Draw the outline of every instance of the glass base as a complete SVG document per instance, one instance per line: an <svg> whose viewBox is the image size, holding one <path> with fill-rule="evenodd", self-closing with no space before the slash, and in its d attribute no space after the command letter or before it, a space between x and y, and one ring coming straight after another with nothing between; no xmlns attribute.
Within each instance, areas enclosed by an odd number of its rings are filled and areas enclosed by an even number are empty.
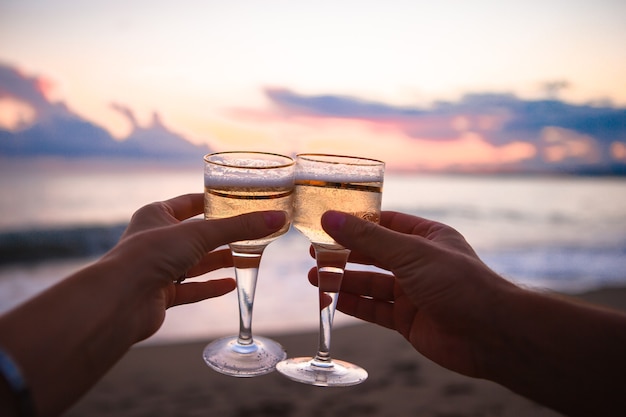
<svg viewBox="0 0 626 417"><path fill-rule="evenodd" d="M274 372L276 364L286 358L286 352L280 344L268 338L256 336L253 337L253 344L249 345L242 345L238 343L238 338L236 336L217 339L206 346L203 352L203 358L207 365L216 371L226 375L238 377L250 377L262 375Z"/></svg>
<svg viewBox="0 0 626 417"><path fill-rule="evenodd" d="M276 370L283 375L292 380L303 383L318 386L328 387L337 386L350 386L359 384L365 381L369 374L362 368L356 365L340 360L334 360L328 364L320 364L309 357L302 357L300 358L292 358L279 362L276 366Z"/></svg>

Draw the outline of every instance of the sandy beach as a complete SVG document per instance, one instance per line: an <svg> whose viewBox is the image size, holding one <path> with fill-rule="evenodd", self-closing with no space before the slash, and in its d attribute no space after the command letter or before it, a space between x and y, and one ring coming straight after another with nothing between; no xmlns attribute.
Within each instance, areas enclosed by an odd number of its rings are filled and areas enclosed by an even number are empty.
<svg viewBox="0 0 626 417"><path fill-rule="evenodd" d="M397 333L374 325L365 323L334 329L332 346L333 356L359 364L369 371L369 379L361 385L343 388L320 388L292 382L276 372L256 378L233 378L214 372L203 363L201 352L209 340L176 344L134 347L85 397L66 413L67 417L144 416L241 416L258 417L269 416L288 417L323 416L439 416L498 416L509 417L526 416L551 417L560 415L491 382L469 378L447 370L420 355ZM290 356L309 356L314 353L317 342L317 333L267 335L282 343ZM608 288L579 295L582 299L626 311L626 288Z"/></svg>

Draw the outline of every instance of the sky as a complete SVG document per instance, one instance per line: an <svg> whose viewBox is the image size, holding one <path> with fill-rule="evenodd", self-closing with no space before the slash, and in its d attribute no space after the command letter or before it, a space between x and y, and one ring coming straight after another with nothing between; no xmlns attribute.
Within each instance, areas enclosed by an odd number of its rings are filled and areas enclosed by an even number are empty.
<svg viewBox="0 0 626 417"><path fill-rule="evenodd" d="M559 163L626 163L626 2L618 0L430 1L332 1L298 2L283 0L159 1L0 0L0 64L34 83L46 103L62 103L68 111L106 130L118 141L126 140L140 126L147 130L156 122L189 141L215 150L252 149L283 153L306 152L346 153L379 158L399 169L440 169ZM0 86L0 127L14 132L38 118L32 102ZM547 118L545 112L554 112L555 118Z"/></svg>

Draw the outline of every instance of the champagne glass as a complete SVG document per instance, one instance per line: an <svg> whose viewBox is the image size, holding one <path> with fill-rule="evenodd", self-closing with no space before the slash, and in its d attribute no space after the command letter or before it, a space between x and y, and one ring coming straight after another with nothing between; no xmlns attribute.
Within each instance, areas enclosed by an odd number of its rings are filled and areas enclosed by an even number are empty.
<svg viewBox="0 0 626 417"><path fill-rule="evenodd" d="M343 361L332 359L330 353L331 330L338 296L345 267L350 251L337 243L321 228L321 215L329 209L346 212L376 223L380 217L384 171L384 163L376 160L346 156L319 154L298 154L296 160L296 171L293 225L310 240L314 248L317 266L320 316L319 344L317 354L313 357L292 358L279 362L276 366L277 371L294 381L320 386L347 386L359 384L367 378L367 372L359 366Z"/></svg>
<svg viewBox="0 0 626 417"><path fill-rule="evenodd" d="M286 358L286 353L280 344L268 338L256 336L253 339L251 326L254 300L259 267L263 251L269 243L288 231L293 208L292 201L293 196L295 163L292 158L276 154L257 152L222 152L205 155L204 190L205 201L204 205L205 219L213 219L233 216L254 211L273 210L282 210L288 213L288 221L283 228L271 235L261 239L235 242L229 245L234 260L239 308L239 332L238 336L220 338L207 345L203 352L203 358L210 367L223 374L240 377L249 377L266 374L273 371L277 362Z"/></svg>

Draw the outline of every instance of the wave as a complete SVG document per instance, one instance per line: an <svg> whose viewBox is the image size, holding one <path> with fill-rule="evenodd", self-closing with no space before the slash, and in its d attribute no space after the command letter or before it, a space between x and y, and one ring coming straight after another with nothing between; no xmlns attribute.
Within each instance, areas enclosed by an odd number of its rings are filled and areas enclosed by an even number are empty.
<svg viewBox="0 0 626 417"><path fill-rule="evenodd" d="M485 245L476 249L481 259L490 267L508 279L521 285L570 292L582 291L606 285L626 285L626 241L623 237L614 241L591 242L582 240L557 242L552 241L516 242L512 244ZM0 231L0 286L3 279L9 277L13 280L24 270L29 271L24 275L33 278L33 283L38 283L37 274L47 277L55 274L56 265L62 265L64 260L87 260L99 257L115 245L125 229L126 224L78 226L80 225L33 230ZM292 277L305 276L312 263L308 250L308 242L293 229L284 237L274 242L264 256L264 275L284 280L277 285L294 285ZM0 291L15 291L8 287L3 287ZM58 274L58 277L65 275L67 271ZM0 297L0 312L2 308L2 301ZM27 285L23 279L20 285ZM9 275L3 276L6 271Z"/></svg>
<svg viewBox="0 0 626 417"><path fill-rule="evenodd" d="M526 285L544 287L568 291L582 291L607 285L622 285L626 283L626 240L612 244L588 246L562 245L543 245L495 249L479 252L481 259L494 270L513 280Z"/></svg>
<svg viewBox="0 0 626 417"><path fill-rule="evenodd" d="M496 222L507 222L513 224L540 224L548 226L555 225L569 225L574 226L591 221L612 224L623 224L626 220L626 213L609 213L600 218L589 215L589 213L560 210L545 211L524 209L483 207L469 204L465 205L433 206L427 207L422 206L406 207L388 207L387 210L393 210L448 223L460 220L467 221Z"/></svg>
<svg viewBox="0 0 626 417"><path fill-rule="evenodd" d="M117 224L115 225L85 225L43 229L16 230L0 233L0 266L47 261L59 259L95 257L105 253L117 243L126 227L126 224Z"/></svg>

